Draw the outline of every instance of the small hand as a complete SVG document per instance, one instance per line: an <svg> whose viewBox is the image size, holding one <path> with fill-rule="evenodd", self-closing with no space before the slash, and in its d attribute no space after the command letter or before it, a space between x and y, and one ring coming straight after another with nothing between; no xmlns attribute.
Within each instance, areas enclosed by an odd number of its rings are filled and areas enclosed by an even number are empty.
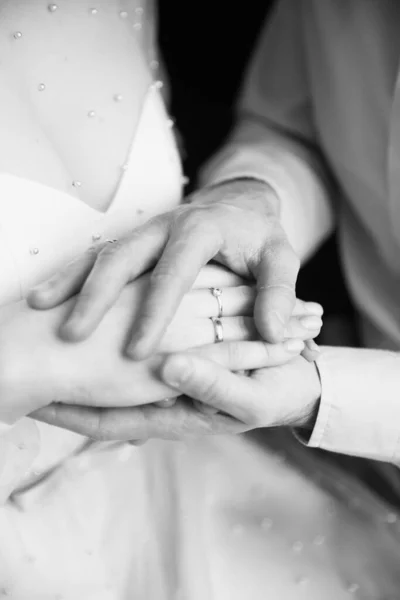
<svg viewBox="0 0 400 600"><path fill-rule="evenodd" d="M213 259L242 277L258 282L254 313L256 326L263 339L272 343L282 341L295 304L295 285L299 267L299 262L279 222L279 202L273 190L263 182L238 180L200 191L192 197L192 203L154 218L118 243L108 244L98 252L92 250L32 293L29 300L32 307L44 309L54 307L80 291L75 307L60 330L64 338L77 341L88 337L97 327L108 310L115 302L126 284L154 266L150 287L127 344L129 354L136 359L146 358L157 348L184 295L192 286L202 266Z"/></svg>

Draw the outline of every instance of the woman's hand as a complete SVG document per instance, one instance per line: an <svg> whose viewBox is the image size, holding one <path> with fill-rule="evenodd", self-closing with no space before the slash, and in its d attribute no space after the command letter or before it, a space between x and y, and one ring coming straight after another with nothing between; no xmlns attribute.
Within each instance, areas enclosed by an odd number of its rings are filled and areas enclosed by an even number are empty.
<svg viewBox="0 0 400 600"><path fill-rule="evenodd" d="M123 350L133 320L143 301L150 278L145 276L125 288L119 299L90 338L78 344L70 344L58 339L57 330L73 306L73 300L50 311L38 312L31 310L24 302L0 310L0 330L2 334L0 349L0 393L2 412L17 418L54 402L94 406L126 406L148 404L178 395L159 378L158 371L163 356L157 355L145 361L133 362L124 357ZM194 289L186 296L161 343L161 352L176 352L212 343L214 339L214 329L209 317L214 316L219 307L208 289ZM244 286L230 287L242 281L221 268L209 267L201 273L197 285L220 286L223 290L226 315L223 319L223 327L226 340L251 340L256 334L251 314L254 297L253 290ZM296 306L299 317L292 317L288 334L307 339L319 333L321 322L317 317L312 330L302 327L300 317L303 313L314 319L315 306L311 312L306 304L298 302ZM302 348L300 342L287 341L271 347L269 365L280 364L298 355Z"/></svg>
<svg viewBox="0 0 400 600"><path fill-rule="evenodd" d="M100 440L145 440L149 438L178 439L188 436L239 433L257 428L283 426L311 427L317 408L320 395L320 381L315 365L300 356L281 366L264 368L271 361L270 346L262 341L252 342L235 342L212 345L186 353L165 357L160 372L163 379L175 392L182 395L173 406L165 410L152 405L127 408L95 408L59 405L53 405L37 412L34 416L39 420ZM254 367L249 377L231 372ZM193 403L192 397L213 410L198 410L199 402Z"/></svg>

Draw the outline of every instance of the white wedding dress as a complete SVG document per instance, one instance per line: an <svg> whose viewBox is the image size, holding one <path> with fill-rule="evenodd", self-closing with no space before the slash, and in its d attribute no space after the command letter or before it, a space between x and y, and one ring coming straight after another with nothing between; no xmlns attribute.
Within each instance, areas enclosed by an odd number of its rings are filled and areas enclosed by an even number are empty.
<svg viewBox="0 0 400 600"><path fill-rule="evenodd" d="M400 528L396 514L354 481L299 444L291 435L281 438L266 431L254 436L221 437L172 442L154 440L139 448L121 444L89 444L74 434L24 419L0 435L0 489L3 501L0 511L0 596L17 600L288 600L344 600L354 597L366 600L394 600L399 598ZM63 0L51 5L18 0L0 3L0 81L8 112L0 115L0 260L0 300L3 305L20 300L29 289L91 245L119 237L154 214L174 207L181 199L182 173L174 138L158 85L151 82L157 68L151 34L152 15L132 0L98 1L95 8L84 0ZM92 65L85 43L103 48L102 68ZM74 48L62 48L64 31L74 34ZM119 145L114 133L125 131L130 140ZM126 52L131 53L134 69L123 63ZM109 190L98 205L99 190ZM120 91L117 77L127 88Z"/></svg>

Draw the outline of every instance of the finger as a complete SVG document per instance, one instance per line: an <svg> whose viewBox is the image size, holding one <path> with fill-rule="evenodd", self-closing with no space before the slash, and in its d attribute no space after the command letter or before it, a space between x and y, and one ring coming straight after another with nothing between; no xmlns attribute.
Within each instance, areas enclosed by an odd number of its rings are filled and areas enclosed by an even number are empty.
<svg viewBox="0 0 400 600"><path fill-rule="evenodd" d="M185 295L179 307L179 313L190 314L194 314L198 317L218 317L222 306L223 316L248 316L253 315L256 291L254 286L242 285L227 287L223 287L220 285L215 288L195 289L192 290ZM297 299L293 311L292 316L317 316L321 317L323 314L323 308L320 304L312 302L307 302ZM213 289L220 290L219 301L212 293Z"/></svg>
<svg viewBox="0 0 400 600"><path fill-rule="evenodd" d="M32 308L41 309L48 309L59 305L80 291L83 284L92 269L97 257L97 248L91 248L82 256L71 262L63 269L57 273L45 282L31 290L27 298L28 303Z"/></svg>
<svg viewBox="0 0 400 600"><path fill-rule="evenodd" d="M305 347L302 353L303 358L304 358L309 362L315 362L319 356L321 351L319 346L316 344L314 340L307 340L305 343Z"/></svg>
<svg viewBox="0 0 400 600"><path fill-rule="evenodd" d="M223 336L223 341L236 341L254 340L259 337L255 325L253 318L249 317L240 317L223 317L216 320L220 322ZM205 319L200 319L202 338L201 343L199 334L198 344L196 341L196 346L201 346L207 344L211 344L217 341L217 333L216 324L214 320L210 318Z"/></svg>
<svg viewBox="0 0 400 600"><path fill-rule="evenodd" d="M168 385L191 398L202 402L232 416L239 421L247 423L250 416L249 407L254 401L254 396L259 392L258 387L251 379L237 375L215 363L202 357L188 354L176 354L167 357L161 370L161 376Z"/></svg>
<svg viewBox="0 0 400 600"><path fill-rule="evenodd" d="M173 322L169 328L159 347L159 352L166 353L184 351L190 348L197 348L207 344L211 344L217 341L217 335L222 332L222 336L224 341L256 340L260 337L255 327L254 320L250 317L224 317L218 319L220 326L210 318L203 318L183 320L178 316Z"/></svg>
<svg viewBox="0 0 400 600"><path fill-rule="evenodd" d="M69 430L92 439L107 441L117 439L121 441L144 440L149 437L142 407L110 409L62 404L55 403L38 410L30 415L34 419L54 426ZM169 411L158 411L163 413Z"/></svg>
<svg viewBox="0 0 400 600"><path fill-rule="evenodd" d="M251 316L253 315L256 292L254 287L246 286L235 286L237 287L215 288L222 292L218 299L212 293L212 288L194 290L185 295L179 307L179 313L194 314L198 317L218 317L220 313L220 305L222 306L223 316L227 317L234 316Z"/></svg>
<svg viewBox="0 0 400 600"><path fill-rule="evenodd" d="M143 359L149 356L159 343L174 315L184 295L192 286L200 270L218 251L218 247L210 235L210 244L203 238L208 225L203 223L201 229L196 223L185 221L180 228L178 224L172 234L162 255L154 269L151 277L149 293L137 320L132 337L127 349L128 354L136 359Z"/></svg>
<svg viewBox="0 0 400 600"><path fill-rule="evenodd" d="M246 283L244 279L223 266L218 264L208 263L199 273L193 285L193 289L197 289L201 288L206 289L212 287L233 287L243 285Z"/></svg>
<svg viewBox="0 0 400 600"><path fill-rule="evenodd" d="M296 302L295 306L293 310L292 317L297 316L301 316L312 315L322 317L324 313L324 309L319 303L313 302L307 302L296 298Z"/></svg>
<svg viewBox="0 0 400 600"><path fill-rule="evenodd" d="M295 286L300 265L299 260L288 242L283 239L270 244L263 252L255 274L257 279L257 294L254 314L257 328L264 339L271 343L282 341L284 337L284 330L288 324L296 303Z"/></svg>
<svg viewBox="0 0 400 600"><path fill-rule="evenodd" d="M113 306L127 283L133 280L149 269L158 257L165 243L167 234L167 221L153 220L139 228L127 238L115 243L104 246L99 253L96 261L79 294L75 305L67 321L63 324L61 332L64 338L76 341L85 339L95 330L108 310Z"/></svg>
<svg viewBox="0 0 400 600"><path fill-rule="evenodd" d="M284 331L284 336L286 339L291 338L300 338L306 340L318 336L322 327L322 319L317 316L306 316L302 317L297 317L290 319L288 325Z"/></svg>
<svg viewBox="0 0 400 600"><path fill-rule="evenodd" d="M187 435L208 435L216 433L237 433L244 430L243 425L226 415L206 415L196 410L191 403L180 399L168 410L161 410L151 404L143 407L121 408L91 408L68 405L51 405L37 411L30 416L40 421L69 430L92 439L103 441L117 440L124 441L141 441L156 437L164 439L179 439Z"/></svg>
<svg viewBox="0 0 400 600"><path fill-rule="evenodd" d="M297 339L293 339L277 344L269 344L263 341L242 341L226 342L218 344L213 344L193 349L189 353L215 362L228 369L233 372L254 370L269 367L278 366L286 363L302 353L305 347L305 343L301 340Z"/></svg>

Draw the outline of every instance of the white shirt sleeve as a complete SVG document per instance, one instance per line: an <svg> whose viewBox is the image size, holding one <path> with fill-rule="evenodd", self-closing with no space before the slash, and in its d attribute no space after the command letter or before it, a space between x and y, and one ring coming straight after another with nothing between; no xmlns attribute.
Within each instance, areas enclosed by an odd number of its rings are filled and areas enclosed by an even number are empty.
<svg viewBox="0 0 400 600"><path fill-rule="evenodd" d="M316 422L307 445L334 452L400 464L400 353L380 350L324 347L317 363L321 378L322 388L322 395Z"/></svg>
<svg viewBox="0 0 400 600"><path fill-rule="evenodd" d="M240 177L256 178L267 182L277 192L281 205L281 221L294 248L304 261L327 236L331 229L333 221L328 192L331 188L331 183L314 144L314 127L307 78L306 58L303 37L301 0L283 0L278 3L275 11L262 35L245 83L238 110L238 124L225 146L206 165L200 178L201 185L212 185Z"/></svg>

